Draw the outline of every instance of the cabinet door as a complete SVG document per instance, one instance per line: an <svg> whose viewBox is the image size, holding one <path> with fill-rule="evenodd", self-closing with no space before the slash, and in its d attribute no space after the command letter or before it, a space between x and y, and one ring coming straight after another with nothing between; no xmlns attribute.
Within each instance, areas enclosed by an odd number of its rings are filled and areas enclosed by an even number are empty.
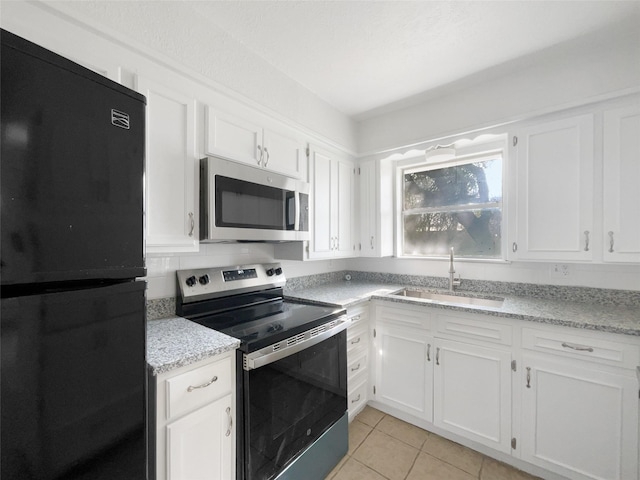
<svg viewBox="0 0 640 480"><path fill-rule="evenodd" d="M167 480L227 480L232 478L233 454L233 444L234 440L231 401L231 394L196 411L172 423L167 426Z"/></svg>
<svg viewBox="0 0 640 480"><path fill-rule="evenodd" d="M291 177L307 180L306 153L305 155L306 144L295 136L292 132L285 132L281 130L264 129L264 151L263 166L268 169L272 170Z"/></svg>
<svg viewBox="0 0 640 480"><path fill-rule="evenodd" d="M611 262L640 262L640 189L637 184L640 177L640 106L636 105L604 112L604 208L603 212L604 230L604 260Z"/></svg>
<svg viewBox="0 0 640 480"><path fill-rule="evenodd" d="M354 246L352 240L352 235L354 176L354 168L352 162L342 159L338 159L333 170L337 176L333 182L333 203L334 209L332 213L336 241L335 256L349 257L354 255Z"/></svg>
<svg viewBox="0 0 640 480"><path fill-rule="evenodd" d="M253 166L260 167L264 157L262 147L263 131L261 126L238 116L221 111L208 106L206 110L206 137L205 149L207 154L226 158L242 162Z"/></svg>
<svg viewBox="0 0 640 480"><path fill-rule="evenodd" d="M588 242L593 234L593 159L594 147L592 114L536 125L522 129L517 135L517 231L511 257L515 260L547 260L580 261L592 260L592 250Z"/></svg>
<svg viewBox="0 0 640 480"><path fill-rule="evenodd" d="M376 203L376 167L375 162L371 161L360 165L359 170L359 207L360 229L359 252L360 256L377 256L376 250L376 246L379 241L376 237L376 216L377 212Z"/></svg>
<svg viewBox="0 0 640 480"><path fill-rule="evenodd" d="M435 345L434 386L434 425L506 453L511 453L511 352L437 339Z"/></svg>
<svg viewBox="0 0 640 480"><path fill-rule="evenodd" d="M198 236L197 185L198 171L195 150L196 134L195 123L195 99L176 91L172 90L143 77L137 77L137 90L147 97L146 123L146 252L152 253L197 252L199 248Z"/></svg>
<svg viewBox="0 0 640 480"><path fill-rule="evenodd" d="M311 242L309 256L311 258L325 258L332 257L335 241L332 230L332 203L333 199L332 194L332 159L328 153L315 149L312 153L311 180L312 191L311 196L312 205Z"/></svg>
<svg viewBox="0 0 640 480"><path fill-rule="evenodd" d="M525 354L523 358L522 391L522 459L573 479L599 479L618 480L638 478L638 398L637 380L631 375L626 376L600 371L595 364L565 360L549 356Z"/></svg>
<svg viewBox="0 0 640 480"><path fill-rule="evenodd" d="M377 325L376 339L375 343L376 369L375 396L376 400L427 421L432 421L433 415L433 398L432 394L434 353L432 337L424 331L390 323L381 322Z"/></svg>

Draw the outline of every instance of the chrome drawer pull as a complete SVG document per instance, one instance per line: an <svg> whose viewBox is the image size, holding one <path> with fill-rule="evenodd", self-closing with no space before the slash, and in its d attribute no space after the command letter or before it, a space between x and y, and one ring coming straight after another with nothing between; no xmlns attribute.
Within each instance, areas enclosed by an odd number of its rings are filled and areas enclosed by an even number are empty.
<svg viewBox="0 0 640 480"><path fill-rule="evenodd" d="M355 368L351 368L352 373L354 371L360 370L359 369L361 365L359 362L358 364Z"/></svg>
<svg viewBox="0 0 640 480"><path fill-rule="evenodd" d="M427 347L427 361L429 362L431 361L430 356L431 344L428 344Z"/></svg>
<svg viewBox="0 0 640 480"><path fill-rule="evenodd" d="M225 411L226 411L229 421L228 429L227 430L225 434L226 437L230 436L232 430L233 424L232 416L231 415L231 411L230 407L227 407Z"/></svg>
<svg viewBox="0 0 640 480"><path fill-rule="evenodd" d="M358 394L357 398L351 401L351 403L356 403L356 402L360 401L361 397L361 396L362 395Z"/></svg>
<svg viewBox="0 0 640 480"><path fill-rule="evenodd" d="M592 352L595 350L591 347L578 345L574 345L564 342L561 345L562 347L572 349L577 351L581 351Z"/></svg>
<svg viewBox="0 0 640 480"><path fill-rule="evenodd" d="M187 389L188 392L192 392L193 390L198 389L205 388L209 386L218 380L218 376L214 376L210 381L204 384L197 386L189 386Z"/></svg>
<svg viewBox="0 0 640 480"><path fill-rule="evenodd" d="M361 339L361 337L359 337L355 340L352 340L351 343L352 345L360 343Z"/></svg>
<svg viewBox="0 0 640 480"><path fill-rule="evenodd" d="M440 365L439 361L440 351L440 347L437 347L436 350L436 365Z"/></svg>
<svg viewBox="0 0 640 480"><path fill-rule="evenodd" d="M531 367L526 367L527 372L526 377L526 388L531 388L530 381L531 383Z"/></svg>
<svg viewBox="0 0 640 480"><path fill-rule="evenodd" d="M351 318L351 322L354 323L360 320L361 319L361 315L356 315L352 317Z"/></svg>

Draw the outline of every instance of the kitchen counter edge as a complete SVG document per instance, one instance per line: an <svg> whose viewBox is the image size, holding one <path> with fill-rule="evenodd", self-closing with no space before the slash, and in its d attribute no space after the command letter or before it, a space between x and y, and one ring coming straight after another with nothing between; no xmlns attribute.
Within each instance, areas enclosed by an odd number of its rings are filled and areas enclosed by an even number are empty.
<svg viewBox="0 0 640 480"><path fill-rule="evenodd" d="M154 376L236 349L241 345L239 340L181 317L171 317L147 322L147 363L150 371Z"/></svg>

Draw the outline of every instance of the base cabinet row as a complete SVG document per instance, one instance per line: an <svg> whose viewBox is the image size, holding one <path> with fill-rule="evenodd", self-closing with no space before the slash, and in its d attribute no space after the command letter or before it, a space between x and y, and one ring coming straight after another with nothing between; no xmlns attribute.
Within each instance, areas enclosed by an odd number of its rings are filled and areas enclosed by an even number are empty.
<svg viewBox="0 0 640 480"><path fill-rule="evenodd" d="M638 383L634 369L640 362L640 341L623 338L620 344L596 334L575 335L575 329L540 325L535 329L523 328L520 323L479 314L455 313L446 310L376 301L372 309L373 371L371 376L373 404L392 413L400 412L408 420L420 426L448 432L474 446L479 444L555 474L554 478L632 480L639 479L638 452Z"/></svg>

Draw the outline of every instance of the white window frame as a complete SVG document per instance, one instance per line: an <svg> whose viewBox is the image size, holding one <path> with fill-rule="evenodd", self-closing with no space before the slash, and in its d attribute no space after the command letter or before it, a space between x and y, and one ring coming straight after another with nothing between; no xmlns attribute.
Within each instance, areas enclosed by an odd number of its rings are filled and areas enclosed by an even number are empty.
<svg viewBox="0 0 640 480"><path fill-rule="evenodd" d="M501 207L501 234L500 257L460 257L461 261L496 263L506 263L508 256L507 252L508 230L508 194L507 189L508 167L508 151L505 134L498 140L467 145L462 147L456 147L456 154L455 158L443 161L434 161L430 162L425 159L424 151L420 151L418 156L414 156L397 161L395 165L396 195L395 216L394 227L396 232L395 251L396 258L407 259L436 259L449 258L445 255L404 255L404 174L424 170L426 166L430 169L444 168L489 159L500 154L502 161L502 201L483 204L483 209L492 205ZM445 212L446 208L441 208L437 210ZM460 210L459 208L451 207L451 210Z"/></svg>

